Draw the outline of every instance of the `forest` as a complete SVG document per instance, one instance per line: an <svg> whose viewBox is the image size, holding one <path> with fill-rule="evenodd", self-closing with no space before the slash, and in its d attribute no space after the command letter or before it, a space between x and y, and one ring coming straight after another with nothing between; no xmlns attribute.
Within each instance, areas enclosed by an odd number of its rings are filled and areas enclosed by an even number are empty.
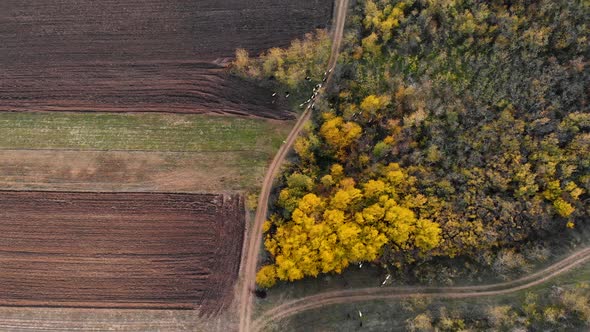
<svg viewBox="0 0 590 332"><path fill-rule="evenodd" d="M257 275L258 286L270 287L280 280L291 281L324 273L338 273L354 263L371 262L395 271L409 271L428 261L462 258L501 272L520 268L525 257L547 255L534 244L585 226L590 219L590 115L587 96L590 91L588 1L513 0L509 1L439 0L361 0L349 20L335 84L316 105L312 122L295 144L295 156L283 172L273 213L265 225L265 246L270 256ZM256 76L277 77L294 88L306 75L306 66L283 60L288 52L272 51L258 59L238 56L237 67ZM308 36L307 44L320 41Z"/></svg>

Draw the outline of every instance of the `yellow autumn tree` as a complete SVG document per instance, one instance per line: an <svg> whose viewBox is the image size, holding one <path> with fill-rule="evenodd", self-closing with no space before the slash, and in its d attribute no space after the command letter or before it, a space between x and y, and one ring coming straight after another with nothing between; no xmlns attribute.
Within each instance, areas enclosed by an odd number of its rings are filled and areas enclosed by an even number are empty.
<svg viewBox="0 0 590 332"><path fill-rule="evenodd" d="M368 36L364 38L363 38L361 42L363 51L364 51L373 56L377 58L381 56L381 45L378 41L378 37L376 33L373 32L373 33Z"/></svg>
<svg viewBox="0 0 590 332"><path fill-rule="evenodd" d="M369 198L378 196L384 192L385 192L385 189L386 185L383 181L379 180L369 180L368 182L363 185L364 189L364 195Z"/></svg>
<svg viewBox="0 0 590 332"><path fill-rule="evenodd" d="M326 141L336 152L337 157L344 160L346 157L346 149L357 139L361 136L362 128L354 122L350 121L344 121L342 117L328 117L321 127L320 132L321 135Z"/></svg>
<svg viewBox="0 0 590 332"><path fill-rule="evenodd" d="M361 101L360 108L363 113L362 113L365 118L377 117L381 117L380 112L384 109L389 105L391 100L389 96L383 95L379 96L373 95L369 95Z"/></svg>
<svg viewBox="0 0 590 332"><path fill-rule="evenodd" d="M304 38L294 40L288 48L272 48L266 52L257 57L250 58L247 51L239 48L236 52L236 58L233 64L233 68L236 73L242 76L258 79L268 79L273 78L290 89L295 90L301 87L308 75L315 81L319 82L323 78L322 74L330 55L331 47L331 38L326 30L322 29L311 33L306 34Z"/></svg>
<svg viewBox="0 0 590 332"><path fill-rule="evenodd" d="M245 71L249 65L250 64L250 60L248 51L244 49L240 48L236 50L234 65L238 71Z"/></svg>
<svg viewBox="0 0 590 332"><path fill-rule="evenodd" d="M557 198L553 203L555 210L559 215L563 217L567 217L571 215L575 210L575 209L572 205L561 198Z"/></svg>
<svg viewBox="0 0 590 332"><path fill-rule="evenodd" d="M395 6L388 4L383 7L383 2L381 2L382 9L380 9L374 1L370 0L365 2L365 17L363 21L365 28L374 30L382 39L385 43L390 40L394 29L400 25L400 23L404 18L404 8L408 5L403 1L398 1Z"/></svg>
<svg viewBox="0 0 590 332"><path fill-rule="evenodd" d="M423 219L419 219L416 224L415 242L415 246L419 249L423 251L427 251L437 247L440 243L442 239L441 235L442 231L438 223Z"/></svg>
<svg viewBox="0 0 590 332"><path fill-rule="evenodd" d="M256 282L260 287L267 288L271 287L275 284L277 279L275 266L270 265L266 265L261 268L258 272L256 276Z"/></svg>
<svg viewBox="0 0 590 332"><path fill-rule="evenodd" d="M340 273L352 263L377 260L383 247L387 244L401 251L411 251L415 249L422 252L434 249L441 243L441 229L437 223L419 217L411 208L423 204L424 197L404 194L403 185L414 180L397 164L386 165L380 170L379 177L357 185L354 179L345 176L343 167L337 163L330 167L330 174L323 175L330 191L322 196L310 192L297 199L289 220L271 216L274 227L266 226L265 231L274 230L266 236L265 247L274 259L274 264L267 266L260 270L257 280L260 287L270 287L277 280L293 281L308 276L314 277L321 273ZM290 187L306 187L307 179L298 175L291 178Z"/></svg>

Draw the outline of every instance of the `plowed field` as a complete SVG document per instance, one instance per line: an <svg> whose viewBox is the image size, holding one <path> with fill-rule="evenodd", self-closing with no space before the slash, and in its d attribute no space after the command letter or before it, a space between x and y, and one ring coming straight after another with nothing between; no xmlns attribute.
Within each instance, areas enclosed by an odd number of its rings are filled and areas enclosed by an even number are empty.
<svg viewBox="0 0 590 332"><path fill-rule="evenodd" d="M238 273L244 225L244 212L241 198L237 195L213 195L112 193L10 192L0 192L0 301L0 305L23 306L57 306L82 307L199 309L201 313L215 313L232 301L234 281Z"/></svg>
<svg viewBox="0 0 590 332"><path fill-rule="evenodd" d="M287 45L291 40L320 27L326 27L331 18L332 2L321 0L110 0L1 0L0 6L0 111L99 111L205 113L223 113L260 116L281 119L293 117L279 101L273 102L270 92L253 84L229 77L223 70L223 64L239 46L255 53L273 47Z"/></svg>

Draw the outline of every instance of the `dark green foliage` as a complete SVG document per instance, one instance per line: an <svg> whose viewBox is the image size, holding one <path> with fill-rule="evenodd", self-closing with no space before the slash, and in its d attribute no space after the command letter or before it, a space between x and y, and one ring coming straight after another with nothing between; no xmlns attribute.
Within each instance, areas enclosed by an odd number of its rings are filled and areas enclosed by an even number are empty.
<svg viewBox="0 0 590 332"><path fill-rule="evenodd" d="M301 162L294 162L286 174L307 174L314 183L313 188L300 189L297 198L308 192L323 196L336 176L329 169L336 163L343 167L342 177L351 177L357 183L365 183L377 177L385 165L398 165L405 178L394 187L395 199L412 209L417 219L433 221L442 231L442 241L424 253L386 243L380 253L380 262L403 269L409 264L436 256L451 258L458 256L487 265L504 275L527 272L522 246L543 237L554 236L589 222L588 206L590 187L590 131L588 46L590 35L587 19L590 9L587 1L494 1L366 0L360 2L345 38L346 49L340 62L340 78L321 115L316 114L314 130L307 134L315 142L307 145L304 137L297 150ZM278 208L287 219L290 214L289 197L284 194Z"/></svg>
<svg viewBox="0 0 590 332"><path fill-rule="evenodd" d="M577 1L419 1L364 1L360 8L365 19L357 20L356 45L346 57L337 104L338 113L343 114L354 105L361 105L365 97L372 95L391 96L391 103L376 117L357 116L355 120L364 128L364 137L352 151L373 156L373 161L380 163L398 162L417 178L416 187L429 200L421 215L441 224L446 242L438 254L449 255L463 254L481 256L482 250L513 245L538 237L556 233L589 220L587 208L590 177L590 136L588 96L590 89L590 71L588 67L588 46L590 36L587 18L590 12L587 2ZM396 7L404 10L396 27L386 34L378 27ZM391 120L400 120L401 133L396 136L390 154L381 141L392 133ZM359 167L351 161L345 168L347 174L358 178L369 177L373 167ZM375 35L381 51L375 52Z"/></svg>

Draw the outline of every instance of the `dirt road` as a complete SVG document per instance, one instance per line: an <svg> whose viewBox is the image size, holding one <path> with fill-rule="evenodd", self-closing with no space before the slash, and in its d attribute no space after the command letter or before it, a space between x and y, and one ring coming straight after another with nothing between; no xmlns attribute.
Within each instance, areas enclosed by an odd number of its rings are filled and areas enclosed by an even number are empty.
<svg viewBox="0 0 590 332"><path fill-rule="evenodd" d="M278 321L305 311L310 310L328 305L354 302L412 297L461 298L502 295L515 292L542 284L552 278L568 271L590 260L590 247L580 250L554 264L527 276L516 280L500 283L486 285L454 287L376 287L360 289L355 289L327 292L305 297L287 302L263 313L253 324L252 331L259 331L271 322Z"/></svg>
<svg viewBox="0 0 590 332"><path fill-rule="evenodd" d="M239 300L239 315L240 319L239 328L240 332L246 332L250 331L250 324L253 302L253 296L252 292L255 288L255 281L257 264L262 241L262 226L267 216L269 196L275 178L284 160L304 125L311 118L311 102L300 117L283 145L279 150L272 162L268 170L263 183L258 203L258 207L253 225L248 238L247 248L244 261L241 293ZM348 0L337 0L336 7L336 14L334 18L332 33L333 44L328 66L329 75L326 84L330 83L332 79L333 71L336 65L344 31L345 20L348 7Z"/></svg>

